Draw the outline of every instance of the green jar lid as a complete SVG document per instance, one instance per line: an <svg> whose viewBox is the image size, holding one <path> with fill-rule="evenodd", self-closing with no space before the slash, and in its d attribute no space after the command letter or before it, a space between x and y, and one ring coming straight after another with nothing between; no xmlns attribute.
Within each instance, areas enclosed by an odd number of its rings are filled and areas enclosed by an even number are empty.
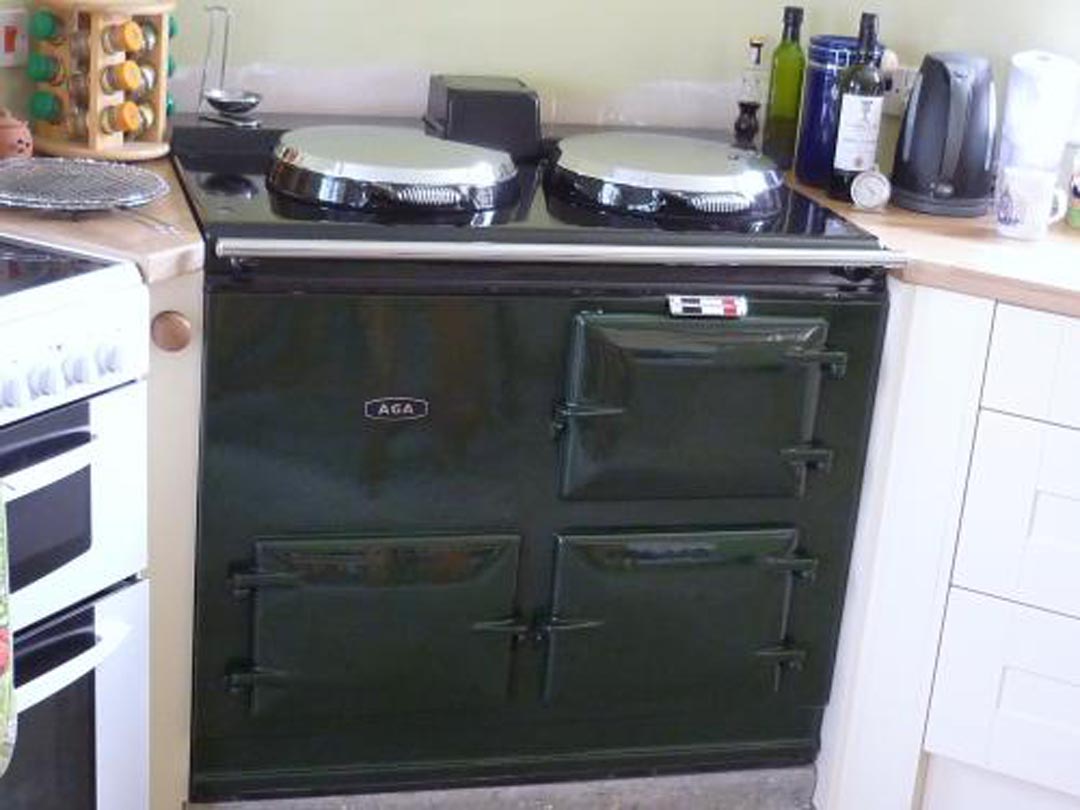
<svg viewBox="0 0 1080 810"><path fill-rule="evenodd" d="M171 77L175 74L177 67L177 63L175 59L172 55L169 55L167 61L167 76Z"/></svg>
<svg viewBox="0 0 1080 810"><path fill-rule="evenodd" d="M56 94L45 91L37 91L30 98L30 113L33 119L56 123L61 119L63 110L62 103Z"/></svg>
<svg viewBox="0 0 1080 810"><path fill-rule="evenodd" d="M27 67L27 74L34 82L47 82L52 80L57 74L60 68L59 62L54 58L45 54L39 53L32 53L29 57Z"/></svg>
<svg viewBox="0 0 1080 810"><path fill-rule="evenodd" d="M62 24L59 18L55 15L45 10L38 10L31 16L30 23L30 33L32 38L40 40L50 40L56 38L61 32L62 28Z"/></svg>
<svg viewBox="0 0 1080 810"><path fill-rule="evenodd" d="M175 110L175 99L171 93L167 93L166 96L165 108L166 116L170 117L174 114Z"/></svg>
<svg viewBox="0 0 1080 810"><path fill-rule="evenodd" d="M175 15L169 15L168 20L168 34L171 39L179 33L179 25Z"/></svg>

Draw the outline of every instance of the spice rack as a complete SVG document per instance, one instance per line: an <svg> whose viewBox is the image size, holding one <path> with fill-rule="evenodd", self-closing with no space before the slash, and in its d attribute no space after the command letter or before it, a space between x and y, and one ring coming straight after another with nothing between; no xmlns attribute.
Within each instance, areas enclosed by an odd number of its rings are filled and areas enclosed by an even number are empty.
<svg viewBox="0 0 1080 810"><path fill-rule="evenodd" d="M36 91L31 107L37 151L57 156L132 161L155 159L168 153L167 120L171 105L167 89L170 60L171 17L176 2L126 2L122 0L38 0L31 26L35 56L39 67L57 66L58 73L47 80L35 75ZM137 62L141 76L153 71L154 85L140 87L138 91L110 90L103 85L102 74L111 69L121 70L126 61ZM153 43L146 38L142 49L108 51L104 41L106 33L133 21L142 32L153 31ZM102 125L103 117L110 113L131 124L133 107L123 107L128 116L118 115L120 105L136 103L134 92L138 92L139 127L132 131L108 131ZM72 90L72 76L85 76L85 98L74 100ZM75 43L84 43L85 54L75 54Z"/></svg>

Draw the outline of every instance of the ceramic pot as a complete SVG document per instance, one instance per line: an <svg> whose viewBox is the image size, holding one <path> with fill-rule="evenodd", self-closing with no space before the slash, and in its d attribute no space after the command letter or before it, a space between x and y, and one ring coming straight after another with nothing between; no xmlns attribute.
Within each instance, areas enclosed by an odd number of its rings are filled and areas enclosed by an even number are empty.
<svg viewBox="0 0 1080 810"><path fill-rule="evenodd" d="M0 159L15 157L30 157L33 150L33 141L30 129L27 123L16 118L6 108L0 108Z"/></svg>

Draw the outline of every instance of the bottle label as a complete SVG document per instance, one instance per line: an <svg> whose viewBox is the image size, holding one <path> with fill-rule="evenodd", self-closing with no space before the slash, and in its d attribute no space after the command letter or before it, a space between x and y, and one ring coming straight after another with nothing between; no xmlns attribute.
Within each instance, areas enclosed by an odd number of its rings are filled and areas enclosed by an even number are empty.
<svg viewBox="0 0 1080 810"><path fill-rule="evenodd" d="M834 167L844 171L860 172L873 168L876 164L877 152L884 101L883 97L862 96L851 94L843 96L834 163Z"/></svg>

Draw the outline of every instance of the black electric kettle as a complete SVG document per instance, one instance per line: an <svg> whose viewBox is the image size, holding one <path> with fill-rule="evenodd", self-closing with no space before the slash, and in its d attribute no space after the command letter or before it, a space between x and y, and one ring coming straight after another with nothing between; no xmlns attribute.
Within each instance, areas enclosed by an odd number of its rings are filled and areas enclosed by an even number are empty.
<svg viewBox="0 0 1080 810"><path fill-rule="evenodd" d="M992 203L997 120L996 97L991 65L986 58L956 53L932 53L925 57L904 117L892 174L893 202L901 207L926 213L959 217L984 215Z"/></svg>

